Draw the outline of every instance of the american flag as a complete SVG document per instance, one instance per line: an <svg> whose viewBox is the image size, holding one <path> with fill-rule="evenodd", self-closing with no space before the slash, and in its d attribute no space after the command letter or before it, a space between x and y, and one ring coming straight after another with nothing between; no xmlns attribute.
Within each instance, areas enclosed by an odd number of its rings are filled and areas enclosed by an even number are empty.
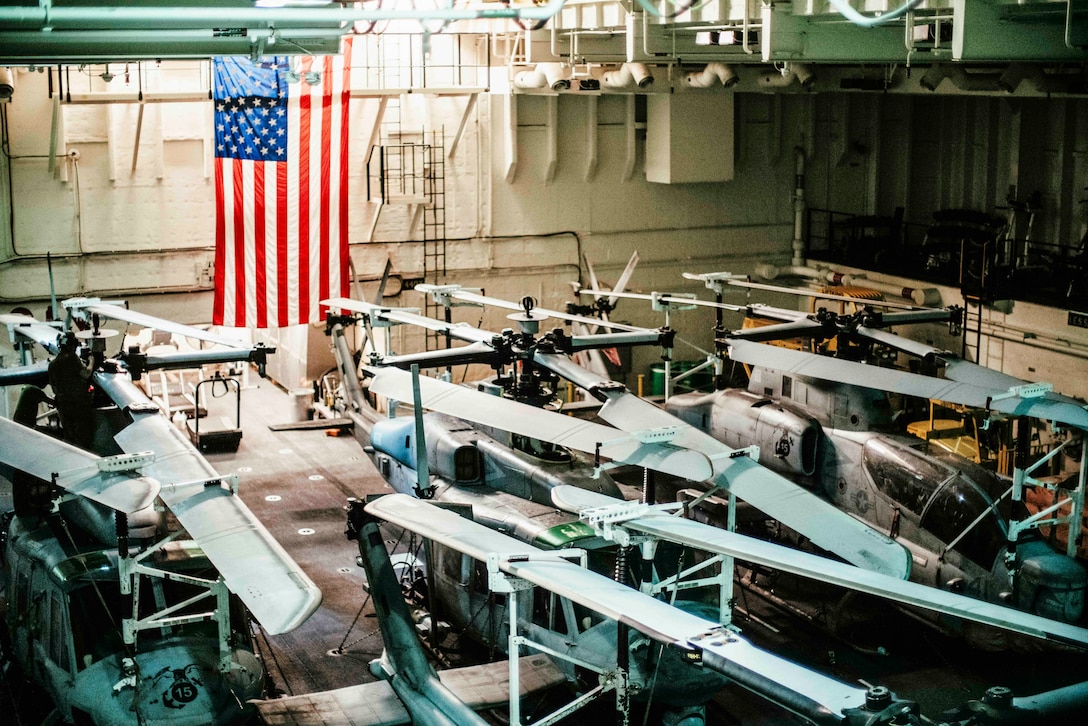
<svg viewBox="0 0 1088 726"><path fill-rule="evenodd" d="M348 137L350 41L345 41L342 55L297 59L294 72L288 59L280 57L254 62L247 58L226 57L213 59L213 91L215 138L216 243L213 324L240 327L279 327L321 320L320 299L348 294Z"/></svg>

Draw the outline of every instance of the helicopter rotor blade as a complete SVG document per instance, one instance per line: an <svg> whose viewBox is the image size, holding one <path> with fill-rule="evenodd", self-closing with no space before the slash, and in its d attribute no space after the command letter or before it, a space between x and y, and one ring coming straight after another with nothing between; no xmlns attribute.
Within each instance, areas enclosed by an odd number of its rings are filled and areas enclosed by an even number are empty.
<svg viewBox="0 0 1088 726"><path fill-rule="evenodd" d="M629 259L627 264L619 277L613 287L613 292L623 292L626 286L633 274L635 268L639 261L638 251L634 251ZM616 297L610 297L608 301L609 306L614 306L616 302Z"/></svg>
<svg viewBox="0 0 1088 726"><path fill-rule="evenodd" d="M322 305L353 311L381 321L410 324L441 333L449 333L452 337L469 342L489 342L496 334L484 331L464 323L447 323L424 316L410 310L380 306L350 298L338 297L321 301Z"/></svg>
<svg viewBox="0 0 1088 726"><path fill-rule="evenodd" d="M153 503L160 490L158 481L142 476L131 475L135 465L125 468L124 457L100 457L5 418L0 418L0 437L4 442L3 460L5 464L45 481L55 481L57 486L72 494L81 496L120 512L128 514L147 508Z"/></svg>
<svg viewBox="0 0 1088 726"><path fill-rule="evenodd" d="M244 348L248 346L245 342L194 327L177 323L141 313L119 306L100 303L81 306L81 309L108 318L207 342L233 348Z"/></svg>
<svg viewBox="0 0 1088 726"><path fill-rule="evenodd" d="M799 337L824 339L835 335L837 330L818 321L806 318L802 320L736 330L728 334L730 338L757 342L774 341Z"/></svg>
<svg viewBox="0 0 1088 726"><path fill-rule="evenodd" d="M407 354L382 357L381 365L405 369L416 363L422 368L432 368L454 366L469 364L481 364L492 365L499 361L499 356L493 348L482 342L476 342L466 346Z"/></svg>
<svg viewBox="0 0 1088 726"><path fill-rule="evenodd" d="M733 276L729 273L714 273L700 274L683 272L683 277L687 279L704 281L708 287L715 289L715 283L723 283L735 287L782 293L812 298L851 303L861 305L909 310L915 309L919 306L906 303L860 298L821 292L806 289L752 282L742 278Z"/></svg>
<svg viewBox="0 0 1088 726"><path fill-rule="evenodd" d="M534 315L554 318L570 322L576 322L632 332L645 330L646 329L621 323L610 322L599 319L571 314L539 307L534 307L532 311ZM466 291L451 293L451 297L466 302L482 305L497 307L523 313L523 308L521 304Z"/></svg>
<svg viewBox="0 0 1088 726"><path fill-rule="evenodd" d="M609 297L644 300L649 301L659 301L663 303L679 305L691 305L715 308L736 312L747 313L751 308L767 306L749 305L737 305L680 296L664 294L654 295L642 293L618 292L593 288L586 288L579 291L579 294L590 295L597 297ZM791 315L784 319L791 320L806 316L798 311L796 315Z"/></svg>
<svg viewBox="0 0 1088 726"><path fill-rule="evenodd" d="M284 633L298 626L316 610L322 600L320 590L253 514L240 497L226 483L227 477L220 475L179 430L170 423L125 374L95 372L92 381L116 402L125 402L133 421L113 437L124 452L155 451L155 459L141 470L161 483L160 498L217 569L231 591L235 593L269 634Z"/></svg>
<svg viewBox="0 0 1088 726"><path fill-rule="evenodd" d="M957 361L951 371L966 378L976 372L981 378L981 384L960 382L949 377L940 378L761 344L745 340L728 339L731 359L737 362L760 366L793 374L963 405L1012 416L1027 416L1056 421L1082 429L1088 429L1088 409L1084 403L1052 391L1043 392L1035 384L1003 374ZM998 382L997 386L987 386L987 382Z"/></svg>
<svg viewBox="0 0 1088 726"><path fill-rule="evenodd" d="M631 518L612 522L612 526L621 526L635 533L648 535L696 549L731 556L753 563L903 603L971 620L991 626L1086 649L1088 645L1088 629L913 582L901 580L815 555L750 537L690 519L674 516L647 507L645 513L633 513ZM602 512L609 507L619 509L629 503L602 494L563 484L552 491L553 502L560 508L580 516L592 511Z"/></svg>
<svg viewBox="0 0 1088 726"><path fill-rule="evenodd" d="M499 571L524 580L635 629L658 642L695 654L704 666L722 674L766 698L818 722L840 722L843 710L863 704L866 690L840 682L757 647L739 635L711 622L564 559L544 556L540 549L431 504L403 494L389 494L367 503L366 512L482 562L497 560Z"/></svg>
<svg viewBox="0 0 1088 726"><path fill-rule="evenodd" d="M42 388L48 384L48 361L43 360L29 365L0 368L0 388L17 385L34 385Z"/></svg>
<svg viewBox="0 0 1088 726"><path fill-rule="evenodd" d="M598 417L623 431L672 427L676 429L671 440L674 445L700 452L710 458L715 467L714 483L807 537L822 548L833 552L856 565L901 578L910 574L910 554L900 545L822 499L760 465L747 456L677 418L654 404L637 397L620 384L601 381L589 371L580 368L563 356L552 354L536 354L534 361L571 381L604 402Z"/></svg>
<svg viewBox="0 0 1088 726"><path fill-rule="evenodd" d="M41 322L31 316L14 313L9 314L0 314L0 323L8 326L15 332L35 342L48 352L55 355L59 350L58 341L61 331L52 325Z"/></svg>
<svg viewBox="0 0 1088 726"><path fill-rule="evenodd" d="M470 421L563 446L628 464L648 468L695 481L703 481L714 474L709 460L703 454L666 443L643 443L637 435L631 436L615 429L585 420L567 416L518 402L427 377L419 377L422 407ZM411 378L404 371L388 368L367 368L373 376L369 390L399 401L411 401L413 395Z"/></svg>

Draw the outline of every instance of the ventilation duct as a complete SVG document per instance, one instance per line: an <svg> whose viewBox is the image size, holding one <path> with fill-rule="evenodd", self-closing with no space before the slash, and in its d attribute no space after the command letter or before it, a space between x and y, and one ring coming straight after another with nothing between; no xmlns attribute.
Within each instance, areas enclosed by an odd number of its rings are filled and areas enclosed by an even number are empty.
<svg viewBox="0 0 1088 726"><path fill-rule="evenodd" d="M516 88L529 90L534 89L541 89L547 87L554 91L568 90L570 86L570 69L559 63L541 63L536 66L534 70L518 72L515 76L513 82Z"/></svg>
<svg viewBox="0 0 1088 726"><path fill-rule="evenodd" d="M6 99L12 97L15 87L14 74L11 68L5 67L0 67L0 99Z"/></svg>
<svg viewBox="0 0 1088 726"><path fill-rule="evenodd" d="M793 63L788 63L783 65L780 71L764 74L759 77L759 86L763 88L785 88L791 85L796 81L800 84L802 90L809 91L813 89L816 79L812 68L809 64Z"/></svg>
<svg viewBox="0 0 1088 726"><path fill-rule="evenodd" d="M696 88L710 88L719 80L723 86L727 88L734 86L739 79L733 66L716 62L707 64L703 71L696 73L688 73L685 77L685 81L688 86Z"/></svg>
<svg viewBox="0 0 1088 726"><path fill-rule="evenodd" d="M992 92L998 90L1005 90L1002 80L1008 72L999 74L992 71L984 72L971 72L965 67L946 64L933 64L926 72L919 81L922 87L930 91L935 91L942 81L947 78L960 91ZM1007 78L1006 83L1011 84L1014 80L1018 85L1019 79Z"/></svg>
<svg viewBox="0 0 1088 726"><path fill-rule="evenodd" d="M616 71L609 71L604 73L601 78L601 85L610 88L625 88L634 83L639 88L646 88L653 84L654 78L648 67L641 63L625 63Z"/></svg>

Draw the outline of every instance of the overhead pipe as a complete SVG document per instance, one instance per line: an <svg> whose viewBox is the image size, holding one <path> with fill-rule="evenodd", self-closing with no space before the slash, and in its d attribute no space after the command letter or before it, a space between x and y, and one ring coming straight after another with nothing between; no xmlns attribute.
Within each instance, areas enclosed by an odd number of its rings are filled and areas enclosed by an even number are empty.
<svg viewBox="0 0 1088 726"><path fill-rule="evenodd" d="M1021 63L1011 63L996 81L998 88L1010 94L1014 93L1021 84L1026 84L1037 92L1044 94L1067 93L1071 92L1070 81L1074 80L1079 83L1081 77L1079 73L1071 77L1060 73L1048 74L1039 64Z"/></svg>
<svg viewBox="0 0 1088 726"><path fill-rule="evenodd" d="M958 89L962 91L972 91L991 92L1004 89L1001 82L1004 74L991 72L970 73L965 67L944 63L932 64L918 81L925 90L935 91L942 81L947 79Z"/></svg>
<svg viewBox="0 0 1088 726"><path fill-rule="evenodd" d="M718 62L707 63L703 71L688 73L685 77L685 81L688 86L698 88L710 88L719 80L724 87L729 88L735 85L740 80L733 66Z"/></svg>
<svg viewBox="0 0 1088 726"><path fill-rule="evenodd" d="M10 29L51 30L118 28L148 28L237 27L295 25L304 27L325 23L351 24L357 22L392 20L438 20L511 19L548 20L561 10L567 0L550 0L546 5L526 7L404 9L343 7L315 8L199 7L80 7L43 5L35 6L0 6L0 26Z"/></svg>
<svg viewBox="0 0 1088 726"><path fill-rule="evenodd" d="M623 63L617 71L606 71L601 78L601 84L606 87L613 88L625 88L634 83L639 88L646 88L653 84L654 78L648 67L642 63Z"/></svg>
<svg viewBox="0 0 1088 726"><path fill-rule="evenodd" d="M828 268L804 266L778 266L764 264L755 266L754 273L767 280L772 280L779 276L797 276L829 282L834 285L866 287L884 293L908 299L917 305L924 306L936 305L941 301L940 292L935 288L917 288L869 279L862 273L845 273Z"/></svg>

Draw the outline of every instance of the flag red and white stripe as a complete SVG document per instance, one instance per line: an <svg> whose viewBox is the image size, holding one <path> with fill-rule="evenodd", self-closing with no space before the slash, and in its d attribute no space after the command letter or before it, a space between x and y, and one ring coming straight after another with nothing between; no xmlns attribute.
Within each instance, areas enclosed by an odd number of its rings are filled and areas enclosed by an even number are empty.
<svg viewBox="0 0 1088 726"><path fill-rule="evenodd" d="M286 114L286 128L251 127L258 151L231 155L228 144L218 142L215 158L216 228L214 324L237 327L266 328L319 321L323 315L319 300L348 294L348 177L350 72L351 39L344 42L342 55L300 59L297 69L300 80L286 84L285 110L281 98L277 113ZM261 142L273 150L276 138L286 143L286 150L262 155ZM254 107L243 109L241 113L269 113L258 98ZM216 123L222 132L221 99L217 95ZM312 85L305 78L316 70L321 82ZM236 93L245 93L252 107L255 99L244 86ZM288 68L285 62L276 72L286 76Z"/></svg>

